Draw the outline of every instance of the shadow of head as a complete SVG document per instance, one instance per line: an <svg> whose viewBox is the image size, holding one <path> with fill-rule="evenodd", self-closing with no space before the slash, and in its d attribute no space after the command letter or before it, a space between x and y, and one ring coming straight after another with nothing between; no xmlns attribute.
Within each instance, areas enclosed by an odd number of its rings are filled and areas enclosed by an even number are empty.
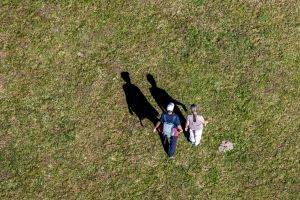
<svg viewBox="0 0 300 200"><path fill-rule="evenodd" d="M156 87L156 82L154 78L151 74L147 74L147 79L152 86L155 87Z"/></svg>
<svg viewBox="0 0 300 200"><path fill-rule="evenodd" d="M130 83L131 82L130 77L128 72L121 72L121 76L125 82Z"/></svg>

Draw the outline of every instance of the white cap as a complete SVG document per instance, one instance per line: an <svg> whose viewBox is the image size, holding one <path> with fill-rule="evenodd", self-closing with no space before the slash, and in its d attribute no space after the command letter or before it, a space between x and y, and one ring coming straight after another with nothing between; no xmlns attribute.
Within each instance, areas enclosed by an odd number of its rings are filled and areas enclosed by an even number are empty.
<svg viewBox="0 0 300 200"><path fill-rule="evenodd" d="M173 112L174 108L174 103L170 102L167 107L167 111L172 112Z"/></svg>

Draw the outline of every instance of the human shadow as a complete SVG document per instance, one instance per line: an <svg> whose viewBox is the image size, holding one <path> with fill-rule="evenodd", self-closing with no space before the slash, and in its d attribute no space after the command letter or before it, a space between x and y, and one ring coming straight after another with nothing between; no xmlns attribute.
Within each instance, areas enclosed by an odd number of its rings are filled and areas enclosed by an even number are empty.
<svg viewBox="0 0 300 200"><path fill-rule="evenodd" d="M140 125L143 126L142 120L146 118L146 119L150 120L155 126L158 121L157 117L159 114L156 110L148 101L144 95L139 88L135 85L131 83L130 77L128 72L121 72L121 76L125 82L124 86L123 84L123 89L126 97L126 101L128 106L128 110L131 115L136 115L139 119Z"/></svg>
<svg viewBox="0 0 300 200"><path fill-rule="evenodd" d="M121 76L125 82L123 86L124 93L125 93L128 110L131 115L135 114L139 119L141 126L143 126L142 121L142 120L146 118L152 122L154 126L155 126L158 121L157 117L159 114L156 110L148 101L144 95L138 87L131 83L130 77L128 72L123 72L122 71ZM164 142L164 139L161 133L158 133L162 145L165 152L168 153L168 148L169 144Z"/></svg>
<svg viewBox="0 0 300 200"><path fill-rule="evenodd" d="M183 111L187 111L186 106L180 102L171 97L164 89L158 87L154 78L151 74L147 74L147 79L151 85L151 88L149 88L151 94L160 108L163 112L167 112L166 108L169 103L172 102L175 104L174 111L178 116L180 120L182 126L184 130L184 128L186 121L185 117L183 115L178 106L180 106L185 110ZM189 133L185 131L183 131L185 136L188 141L189 139Z"/></svg>

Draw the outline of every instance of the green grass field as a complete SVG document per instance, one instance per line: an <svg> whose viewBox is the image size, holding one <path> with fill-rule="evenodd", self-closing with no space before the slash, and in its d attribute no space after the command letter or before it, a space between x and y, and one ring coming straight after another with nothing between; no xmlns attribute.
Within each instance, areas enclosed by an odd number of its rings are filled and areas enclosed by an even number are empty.
<svg viewBox="0 0 300 200"><path fill-rule="evenodd" d="M63 1L1 0L0 8L0 199L222 199L300 199L300 34L300 0L239 0L235 1L219 0L184 0L128 1L124 0L104 1L73 0ZM122 72L128 72L132 83L139 88L158 113L162 112L149 91L151 86L147 79L147 74L153 75L159 88L163 89L173 98L185 104L187 108L193 103L199 104L201 114L211 122L204 130L201 147L193 148L184 135L180 135L174 162L169 160L163 149L158 135L152 132L154 124L144 118L142 127L137 116L129 113L123 88ZM218 153L218 146L224 139L235 143L234 150L224 154ZM183 115L189 114L179 107Z"/></svg>

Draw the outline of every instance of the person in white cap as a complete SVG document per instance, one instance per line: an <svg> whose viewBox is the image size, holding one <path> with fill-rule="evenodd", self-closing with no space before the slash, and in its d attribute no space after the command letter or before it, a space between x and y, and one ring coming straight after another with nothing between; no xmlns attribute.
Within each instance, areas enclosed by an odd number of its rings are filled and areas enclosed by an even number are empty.
<svg viewBox="0 0 300 200"><path fill-rule="evenodd" d="M177 129L178 127L180 133L183 131L180 122L178 115L173 112L175 104L171 102L167 106L167 112L162 114L160 118L160 120L156 125L153 131L155 133L162 123L162 133L164 140L164 145L167 145L167 152L170 159L174 159L174 155L175 153L178 136L179 133L178 133Z"/></svg>
<svg viewBox="0 0 300 200"><path fill-rule="evenodd" d="M206 126L208 122L209 121L204 120L203 116L197 114L197 107L194 103L193 105L192 103L191 108L192 115L188 115L187 118L185 127L185 131L188 131L189 128L190 137L189 138L191 142L194 146L198 146L200 143L202 135L203 130L203 126Z"/></svg>

